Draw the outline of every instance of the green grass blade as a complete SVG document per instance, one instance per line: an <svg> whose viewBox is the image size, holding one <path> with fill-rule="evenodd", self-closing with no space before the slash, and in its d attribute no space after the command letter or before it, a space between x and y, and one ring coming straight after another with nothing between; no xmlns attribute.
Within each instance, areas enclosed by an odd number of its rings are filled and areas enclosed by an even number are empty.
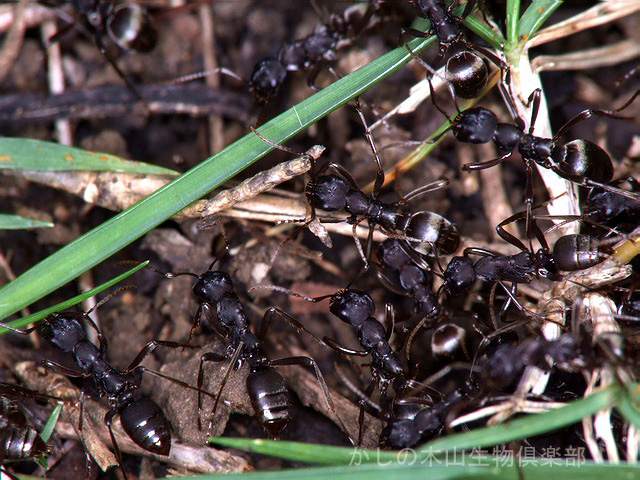
<svg viewBox="0 0 640 480"><path fill-rule="evenodd" d="M67 245L0 289L0 320L21 309L70 281L115 253L268 153L272 148L255 135L250 133L123 212ZM401 47L390 52L338 81L283 113L260 128L260 133L273 142L282 143L377 83L407 63L412 58L405 47ZM433 42L433 39L417 39L409 43L412 49L418 52Z"/></svg>
<svg viewBox="0 0 640 480"><path fill-rule="evenodd" d="M433 441L416 448L419 457L423 459L445 451L456 451L493 446L555 430L578 422L583 418L603 409L610 407L623 397L623 389L616 384L562 407L543 414L529 415L495 426L475 429L468 432L447 436ZM338 463L349 464L353 460L354 449L290 442L221 437L210 439L211 443L242 449L295 461L315 463ZM368 462L394 461L398 453L392 451L358 450L368 457Z"/></svg>
<svg viewBox="0 0 640 480"><path fill-rule="evenodd" d="M18 215L0 214L0 230L16 230L20 229L43 228L49 228L54 226L53 223L19 216Z"/></svg>
<svg viewBox="0 0 640 480"><path fill-rule="evenodd" d="M48 442L51 435L54 429L58 419L63 407L63 403L57 403L54 409L48 419L39 435L45 443Z"/></svg>
<svg viewBox="0 0 640 480"><path fill-rule="evenodd" d="M287 441L279 441L260 439L251 439L227 437L211 437L208 441L212 444L227 447L241 449L252 452L305 463L327 465L348 465L353 459L355 449L299 442Z"/></svg>
<svg viewBox="0 0 640 480"><path fill-rule="evenodd" d="M466 458L464 463L459 459L441 460L441 463L421 464L417 461L410 465L414 458L409 456L402 465L395 463L387 466L374 464L356 465L348 467L339 466L243 473L216 475L204 475L181 477L187 480L241 479L250 480L432 480L474 479L515 480L522 478L529 480L547 480L557 478L565 480L578 480L612 478L632 480L640 476L640 465L618 464L598 464L575 460L574 467L571 463L572 459L564 460L560 458L542 459L523 459L521 469L517 468L515 459L511 457L474 456Z"/></svg>
<svg viewBox="0 0 640 480"><path fill-rule="evenodd" d="M566 406L540 414L529 415L495 426L477 429L467 432L441 438L425 444L422 448L432 451L458 450L491 446L552 431L578 422L583 418L591 415L600 410L613 406L622 395L622 389L619 385L615 384L579 400L570 403Z"/></svg>
<svg viewBox="0 0 640 480"><path fill-rule="evenodd" d="M638 408L638 403L633 401L633 396L637 397L638 388L640 388L638 384L635 384L635 388L629 389L632 393L622 397L616 405L618 412L623 416L625 420L632 424L638 429L640 429L640 411Z"/></svg>
<svg viewBox="0 0 640 480"><path fill-rule="evenodd" d="M121 281L148 265L149 261L145 261L135 267L112 279L82 294L78 295L56 305L8 323L8 325L14 328L21 328L45 318L52 313L62 311L80 303L86 299L91 297L99 293ZM0 335L10 331L0 327Z"/></svg>
<svg viewBox="0 0 640 480"><path fill-rule="evenodd" d="M63 403L58 403L55 407L48 419L39 435L44 442L47 443L54 429L59 417L63 407ZM36 462L44 468L48 470L48 465L46 457L42 455L36 458Z"/></svg>
<svg viewBox="0 0 640 480"><path fill-rule="evenodd" d="M534 0L524 13L520 19L520 35L522 38L529 39L535 33L536 33L556 9L562 5L562 0Z"/></svg>
<svg viewBox="0 0 640 480"><path fill-rule="evenodd" d="M487 25L487 23L483 20L470 15L462 23L469 29L489 43L493 47L501 50L505 40L501 34L495 31Z"/></svg>
<svg viewBox="0 0 640 480"><path fill-rule="evenodd" d="M519 41L519 26L520 0L507 0L506 11L506 21L507 43L508 48L515 48Z"/></svg>
<svg viewBox="0 0 640 480"><path fill-rule="evenodd" d="M40 140L5 137L0 137L0 170L79 171L106 171L145 174L170 175L175 176L180 174L170 169L141 162L126 160L114 155L103 153L87 151L82 149Z"/></svg>

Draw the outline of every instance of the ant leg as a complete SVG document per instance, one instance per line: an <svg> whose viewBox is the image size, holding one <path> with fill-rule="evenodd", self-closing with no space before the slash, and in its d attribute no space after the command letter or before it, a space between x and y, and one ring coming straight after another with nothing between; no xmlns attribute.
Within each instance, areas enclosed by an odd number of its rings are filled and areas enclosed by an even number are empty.
<svg viewBox="0 0 640 480"><path fill-rule="evenodd" d="M294 357L288 357L269 361L269 366L299 365L313 368L316 378L321 388L329 409L335 416L340 427L347 436L351 444L356 445L341 418L338 414L323 376L322 373L315 360L306 356L296 356Z"/></svg>
<svg viewBox="0 0 640 480"><path fill-rule="evenodd" d="M152 340L147 343L136 356L130 364L122 373L125 375L130 373L134 371L147 356L151 353L159 346L161 346L176 349L182 347L184 348L186 346L176 342L168 341ZM195 348L194 346L189 348Z"/></svg>
<svg viewBox="0 0 640 480"><path fill-rule="evenodd" d="M584 187L599 187L612 193L620 195L633 200L638 200L640 197L640 193L626 190L607 184L601 183L583 176L577 176L569 175L561 170L557 165L551 164L548 168L563 178Z"/></svg>
<svg viewBox="0 0 640 480"><path fill-rule="evenodd" d="M376 166L376 177L372 193L372 197L376 200L381 189L384 184L385 178L384 170L382 167L380 158L372 134L365 118L358 98L356 98L355 103L357 112L364 128L365 139L366 138L373 153Z"/></svg>
<svg viewBox="0 0 640 480"><path fill-rule="evenodd" d="M364 398L360 398L358 402L359 403L359 407L358 426L359 424L357 446L361 445L364 434L364 429L365 407L366 401ZM364 394L367 399L369 399L373 393L377 381L373 378L365 390Z"/></svg>
<svg viewBox="0 0 640 480"><path fill-rule="evenodd" d="M497 165L501 163L512 155L512 152L508 152L495 159L476 163L469 163L462 165L461 169L464 171L472 171L490 168Z"/></svg>
<svg viewBox="0 0 640 480"><path fill-rule="evenodd" d="M393 332L395 328L395 310L392 304L386 302L385 307L385 329L386 333L385 338L388 343Z"/></svg>
<svg viewBox="0 0 640 480"><path fill-rule="evenodd" d="M113 419L117 412L113 407L106 414L104 420L105 424L108 428L115 456L120 466L124 479L127 480L128 478L123 466L122 457L121 451L117 443L112 427L112 423Z"/></svg>
<svg viewBox="0 0 640 480"><path fill-rule="evenodd" d="M116 60L106 49L98 30L94 30L94 36L97 47L101 54L105 57L109 64L113 67L116 72L122 79L134 96L139 100L146 106L146 102L140 91L127 75L123 72L117 64Z"/></svg>
<svg viewBox="0 0 640 480"><path fill-rule="evenodd" d="M264 339L274 317L278 317L286 321L290 326L294 328L299 332L305 332L322 345L326 344L312 332L310 331L296 319L286 312L276 307L269 307L263 316L258 336L261 341Z"/></svg>
<svg viewBox="0 0 640 480"><path fill-rule="evenodd" d="M638 89L626 103L617 109L613 110L589 109L582 111L564 124L553 137L553 141L555 142L570 128L574 125L590 118L595 115L605 117L627 120L635 118L635 117L618 115L617 114L629 107L640 94L640 89Z"/></svg>
<svg viewBox="0 0 640 480"><path fill-rule="evenodd" d="M202 408L202 397L204 377L204 366L205 362L220 362L224 361L228 358L214 352L209 352L202 355L200 362L197 381L198 395L198 429L202 430L201 412ZM218 403L231 372L239 356L241 350L244 345L241 341L229 363L221 382L211 414L209 425L210 425L217 410Z"/></svg>
<svg viewBox="0 0 640 480"><path fill-rule="evenodd" d="M78 378L88 378L92 376L92 374L66 367L51 360L43 359L41 365L45 368L59 374L71 377Z"/></svg>
<svg viewBox="0 0 640 480"><path fill-rule="evenodd" d="M364 350L358 350L349 348L342 345L335 340L325 336L322 340L326 345L344 355L349 356L366 356L370 353Z"/></svg>
<svg viewBox="0 0 640 480"><path fill-rule="evenodd" d="M504 229L505 226L523 218L525 218L526 212L519 212L504 220L496 226L496 232L502 239L518 248L523 251L526 251L527 249L523 242L513 235Z"/></svg>
<svg viewBox="0 0 640 480"><path fill-rule="evenodd" d="M364 264L364 270L365 272L369 269L369 264L364 250L361 242L357 235L357 228L359 224L360 224L362 220L356 220L352 225L352 235L357 249L362 260ZM375 227L370 224L369 227L369 235L373 236L372 235L373 230Z"/></svg>

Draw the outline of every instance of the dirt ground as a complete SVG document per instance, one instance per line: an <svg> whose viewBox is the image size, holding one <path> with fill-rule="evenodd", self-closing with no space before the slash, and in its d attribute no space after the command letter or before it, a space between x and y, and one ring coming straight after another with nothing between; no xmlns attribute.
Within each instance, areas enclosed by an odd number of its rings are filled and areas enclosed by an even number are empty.
<svg viewBox="0 0 640 480"><path fill-rule="evenodd" d="M5 33L0 62L0 131L2 135L56 141L66 134L73 145L185 171L246 134L259 116L266 120L313 94L303 72L291 72L279 94L262 110L250 96L246 84L257 61L275 54L283 44L309 35L327 12L342 13L346 2L321 2L326 12L315 11L311 2L253 1L174 2L169 0L146 1L157 33L157 45L150 53L123 52L106 36L103 42L122 70L144 95L149 85L176 86L175 101L166 112L146 112L102 54L81 20L52 46L60 57L43 43L75 11L67 4L58 15L52 8L33 8L8 70L8 24L0 24ZM274 228L274 223L220 216L230 251L219 250L220 228L199 229L197 219L170 220L70 284L25 309L25 313L38 311L100 284L124 270L117 262L149 260L158 271L203 273L216 256L222 256L214 269L228 272L255 332L266 309L274 306L289 313L319 338L329 336L352 348L359 348L354 329L328 313L328 301L313 303L269 290L249 290L257 284L282 286L311 297L335 293L351 281L363 264L351 236L331 233L332 249L325 246L307 230L283 244L291 229ZM213 398L206 398L199 412L196 392L147 374L141 388L160 405L171 424L175 450L167 464L134 445L114 423L128 478L286 467L291 463L236 451L226 452L205 446L205 434L259 438L269 437L253 414L245 385L248 365L231 372L213 418ZM495 148L457 143L450 134L425 160L381 191L381 199L388 201L445 176L451 185L418 198L409 208L440 213L456 225L466 247L475 246L505 254L517 251L495 235L495 217L504 211L518 212L524 209L525 169L518 153L498 167L478 173L461 172L461 164L495 158ZM109 342L108 359L116 368L125 369L143 346L151 340L186 341L198 305L190 290L195 278L186 276L168 279L145 269L125 281L137 288L124 291L95 312L96 321ZM115 212L87 203L79 196L27 180L24 176L6 171L0 177L0 211L54 222L51 229L0 232L0 286L65 245L113 216ZM304 355L315 359L328 384L338 414L352 438L358 437L358 393L366 390L371 375L366 359L343 356L283 321L274 321L263 343L269 359ZM541 77L553 132L585 108L613 109L625 102L640 85L638 73L616 88L616 82L639 63L637 58L608 65L542 72ZM349 105L335 111L286 145L301 152L318 143L327 147L321 160L339 163L363 186L375 179L375 165L355 109ZM293 365L279 368L292 395L292 418L280 439L348 446L350 442L328 407L312 369ZM572 126L565 138L586 138L603 146L612 155L618 179L632 175L639 179L640 100L623 112L630 120L599 118ZM37 368L43 358L73 364L35 334L27 338L11 335L0 336L0 380L45 389L59 380ZM343 76L398 46L400 28L409 26L416 15L409 6L399 5L339 51L335 70ZM228 343L208 323L196 332L190 348L159 348L145 359L144 366L196 386L201 355L210 351L229 358ZM482 338L494 330L488 301L492 285L479 283L461 297L440 296L447 320L467 330L467 354L472 360ZM637 13L532 49L531 57L581 51L621 42L640 43L640 17ZM413 313L412 299L384 288L373 267L352 285L370 294L377 306L376 319L383 321L385 303L394 304L397 329L390 343L398 350L419 318ZM395 116L373 132L378 149L392 142L423 139L444 121L428 99L413 112ZM424 70L414 61L362 96L369 124L407 98L410 87L424 78ZM84 475L86 458L69 409L53 437L48 478L69 478L72 471ZM106 465L114 461L107 451L111 444L103 419L108 407L105 401L86 400L83 430ZM413 374L420 381L451 362L431 356L431 330L423 329L414 340L411 362L421 365ZM581 374L554 371L546 396L564 402L581 396L586 388ZM210 67L211 61L236 73L243 81L224 76L208 78L210 90L188 90L193 85L205 86L205 79L186 84L169 84L171 80ZM535 447L586 444L578 425L528 443ZM376 448L384 420L371 405L366 409L363 445ZM229 362L206 363L203 388L216 395ZM520 292L524 304L533 309L551 282L538 278ZM243 172L238 181L293 157L277 150ZM566 1L547 24L573 17L597 2ZM383 150L381 158L384 169L391 169L414 148L406 145ZM286 196L304 207L305 176L281 185ZM480 102L507 123L511 119L496 89ZM62 70L68 97L53 99L47 70ZM25 401L37 425L45 421L51 406ZM534 182L535 204L549 199L538 175ZM499 25L503 25L504 2L487 2ZM11 466L17 472L45 475L31 462ZM538 325L517 329L519 340L540 334ZM446 393L461 377L455 372L437 387ZM324 67L315 84L326 87L334 78ZM82 382L72 381L65 392L76 400ZM92 478L120 476L116 468L104 474L94 465ZM514 307L508 312L509 323L526 317ZM191 105L189 113L177 113L182 98ZM437 46L422 55L427 62L436 58ZM502 305L505 295L498 288L494 305ZM636 333L631 322L622 326L631 337ZM622 422L615 418L614 430L621 435ZM619 304L624 291L610 292ZM501 200L496 181L507 196ZM449 256L437 259L445 266Z"/></svg>

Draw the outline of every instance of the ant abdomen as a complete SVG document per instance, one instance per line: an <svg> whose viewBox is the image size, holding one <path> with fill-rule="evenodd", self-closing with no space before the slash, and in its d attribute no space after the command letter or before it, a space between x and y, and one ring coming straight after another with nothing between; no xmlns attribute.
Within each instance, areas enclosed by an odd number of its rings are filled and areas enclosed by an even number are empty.
<svg viewBox="0 0 640 480"><path fill-rule="evenodd" d="M562 236L556 241L553 251L553 257L559 270L568 271L576 271L592 267L603 261L604 257L604 253L591 236L584 234L575 234Z"/></svg>
<svg viewBox="0 0 640 480"><path fill-rule="evenodd" d="M291 407L287 388L283 378L274 368L265 368L253 372L248 375L246 382L247 391L254 411L258 416L260 422L265 430L273 437L279 437L281 433L291 419L290 412Z"/></svg>
<svg viewBox="0 0 640 480"><path fill-rule="evenodd" d="M142 448L158 455L168 456L171 448L171 440L170 425L166 417L158 405L151 399L144 397L139 397L134 401L127 403L118 409L120 416L122 426L125 431L134 442Z"/></svg>
<svg viewBox="0 0 640 480"><path fill-rule="evenodd" d="M458 232L454 225L448 220L437 213L426 211L420 211L410 216L406 221L406 226L403 230L408 238L409 242L414 250L424 255L432 254L432 244L438 253L445 255L450 254L454 252L458 249L460 241L460 237Z"/></svg>
<svg viewBox="0 0 640 480"><path fill-rule="evenodd" d="M456 96L466 99L476 98L478 94L487 84L488 73L487 68L483 60L477 55L467 50L463 50L451 56L447 62L445 72L445 78L453 85Z"/></svg>
<svg viewBox="0 0 640 480"><path fill-rule="evenodd" d="M565 144L556 146L551 153L551 158L556 162L559 169L569 177L582 178L586 178L601 183L608 183L613 177L613 165L609 156L602 148L590 141L581 139L576 139Z"/></svg>
<svg viewBox="0 0 640 480"><path fill-rule="evenodd" d="M157 42L157 33L151 22L147 11L138 4L133 3L131 4L120 4L115 6L107 19L106 26L108 34L117 45L126 50L132 49L144 53L150 52L155 46Z"/></svg>

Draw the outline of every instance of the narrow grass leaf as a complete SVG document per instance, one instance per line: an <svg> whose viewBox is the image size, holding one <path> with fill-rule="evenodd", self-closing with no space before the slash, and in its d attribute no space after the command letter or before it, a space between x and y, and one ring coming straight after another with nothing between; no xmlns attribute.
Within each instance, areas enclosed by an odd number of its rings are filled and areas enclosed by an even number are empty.
<svg viewBox="0 0 640 480"><path fill-rule="evenodd" d="M363 451L359 449L330 446L300 442L267 440L263 439L251 439L227 437L210 437L209 443L221 446L246 450L251 452L312 464L335 465L347 465L354 460L354 452Z"/></svg>
<svg viewBox="0 0 640 480"><path fill-rule="evenodd" d="M520 6L521 0L507 0L506 9L506 20L507 42L508 48L513 48L519 43L519 24Z"/></svg>
<svg viewBox="0 0 640 480"><path fill-rule="evenodd" d="M529 415L495 426L475 429L468 432L446 436L416 448L419 458L424 459L439 453L450 451L461 451L476 448L484 448L552 431L578 422L583 418L615 404L618 399L623 397L622 388L618 385L613 385L563 407L542 414ZM399 452L333 447L292 442L219 437L210 439L210 443L241 449L294 461L313 463L349 464L353 462L354 452L358 452L358 457L362 463L396 461Z"/></svg>
<svg viewBox="0 0 640 480"><path fill-rule="evenodd" d="M273 149L254 134L250 133L123 212L70 243L24 273L15 280L0 289L0 320L17 311L65 284L112 255L211 190L253 163ZM367 65L341 79L272 120L260 128L260 133L273 142L282 143L385 78L407 63L412 58L406 48L400 47L386 54ZM417 39L408 45L417 53L434 41Z"/></svg>
<svg viewBox="0 0 640 480"><path fill-rule="evenodd" d="M526 459L519 468L513 458L484 456L467 457L464 464L460 458L442 459L422 464L409 455L403 464L373 464L308 468L273 471L226 474L222 477L214 474L182 477L186 480L243 479L250 480L406 480L492 479L497 480L515 480L522 478L529 480L548 480L552 478L561 478L565 480L577 480L611 478L626 480L632 480L640 476L640 466L625 464L597 464L574 459L575 466L571 464L571 459L565 460L561 458L547 459Z"/></svg>
<svg viewBox="0 0 640 480"><path fill-rule="evenodd" d="M24 217L16 215L4 214L0 214L0 230L15 230L37 228L50 228L54 226L53 223Z"/></svg>
<svg viewBox="0 0 640 480"><path fill-rule="evenodd" d="M521 38L528 39L538 31L556 9L562 5L562 0L533 0L520 19L519 34Z"/></svg>
<svg viewBox="0 0 640 480"><path fill-rule="evenodd" d="M175 176L180 174L170 169L141 162L126 160L111 154L89 151L56 143L32 139L5 137L0 137L0 170L71 171L105 171L144 174L168 175Z"/></svg>
<svg viewBox="0 0 640 480"><path fill-rule="evenodd" d="M63 407L63 403L57 403L39 435L45 443L48 442L57 422Z"/></svg>
<svg viewBox="0 0 640 480"><path fill-rule="evenodd" d="M86 299L91 297L99 293L121 281L148 265L149 261L145 261L124 273L82 294L78 295L56 305L8 323L8 325L14 328L21 328L45 318L52 313L62 311L80 303ZM0 335L10 331L0 327Z"/></svg>

